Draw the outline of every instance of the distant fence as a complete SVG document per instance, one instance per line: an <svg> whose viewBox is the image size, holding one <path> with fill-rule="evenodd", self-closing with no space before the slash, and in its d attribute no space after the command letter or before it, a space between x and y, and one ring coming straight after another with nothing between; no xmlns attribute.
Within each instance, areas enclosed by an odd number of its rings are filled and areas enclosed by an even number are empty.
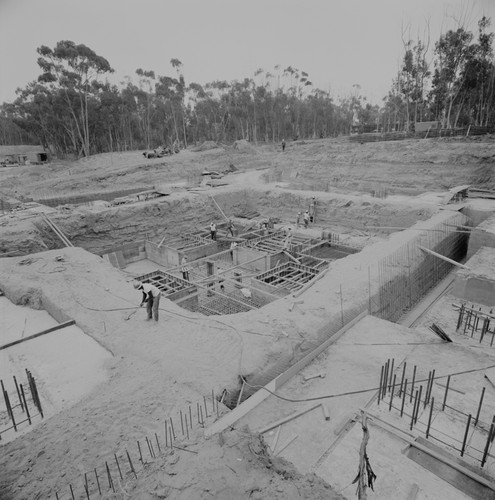
<svg viewBox="0 0 495 500"><path fill-rule="evenodd" d="M472 136L483 135L495 132L495 127L486 127L468 126L470 127L456 128L430 129L426 131L418 132L403 132L367 133L357 134L348 136L351 142L358 142L362 143L367 142L377 142L384 141L401 140L413 138L429 138L442 137L465 136Z"/></svg>

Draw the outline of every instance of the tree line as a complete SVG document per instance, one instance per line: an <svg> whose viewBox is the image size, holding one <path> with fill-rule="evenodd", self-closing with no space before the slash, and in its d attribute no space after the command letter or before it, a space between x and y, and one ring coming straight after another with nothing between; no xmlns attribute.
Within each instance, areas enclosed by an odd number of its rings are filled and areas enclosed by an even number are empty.
<svg viewBox="0 0 495 500"><path fill-rule="evenodd" d="M277 65L270 71L259 69L250 77L230 82L214 81L203 85L185 80L182 61L171 59L171 76L161 76L150 70L137 69L134 81L129 78L119 86L108 84L107 76L114 71L109 62L85 45L66 40L58 42L54 48L42 46L37 49L40 77L17 91L17 97L13 103L4 103L0 109L0 144L36 141L59 155L70 154L81 156L104 152L155 148L161 145L171 147L174 143L185 147L208 140L229 143L241 139L257 142L277 142L286 139L332 137L349 133L353 130L409 131L417 121L440 121L445 129L470 125L489 126L495 125L495 69L493 59L493 33L489 32L490 18L483 17L478 23L476 35L460 26L441 35L430 52L430 40L403 40L403 55L399 69L381 106L369 104L356 84L348 96L335 100L329 92L316 88L307 73L291 66L284 68Z"/></svg>

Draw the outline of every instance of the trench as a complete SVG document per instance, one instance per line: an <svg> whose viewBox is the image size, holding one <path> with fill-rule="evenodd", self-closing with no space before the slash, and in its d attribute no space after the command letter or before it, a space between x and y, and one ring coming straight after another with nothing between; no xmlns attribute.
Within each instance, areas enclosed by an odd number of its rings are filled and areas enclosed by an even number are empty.
<svg viewBox="0 0 495 500"><path fill-rule="evenodd" d="M418 248L422 246L458 261L465 258L469 234L455 232L455 225L466 225L469 219L459 213L451 217L448 224L440 224L424 232L412 234L405 244L389 251L373 264L373 284L365 274L361 283L355 285L370 289L368 299L357 303L351 297L341 302L341 306L334 309L325 325L318 331L313 341L305 340L295 347L294 351L278 358L275 362L270 362L256 374L242 374L250 386L263 386L315 348L364 311L391 321L396 321L416 303L450 271L452 265L424 253ZM120 251L126 263L139 260L150 247L159 247L159 242L179 238L185 234L193 234L203 238L207 235L209 222L213 220L221 220L217 206L205 195L183 197L164 197L160 199L97 210L88 208L60 211L50 217L74 244L100 256L115 254ZM336 198L318 201L318 225L326 228L330 235L371 227L409 227L420 221L428 221L435 209L398 207L378 201L374 203ZM249 233L252 218L271 218L280 223L295 223L295 214L308 206L309 197L289 192L280 192L245 190L237 192L215 194L216 204L226 213L234 217L244 233ZM360 256L316 240L302 249L310 258L333 260L340 257L343 266L348 261L358 262ZM228 388L224 396L224 403L232 408L252 395L257 390L240 382L236 387ZM55 248L60 244L55 237L39 226L49 247ZM229 258L224 242L219 242L215 252L224 252L225 258ZM180 265L178 260L166 263L171 267ZM122 267L117 255L113 266ZM220 312L226 312L226 308L221 304ZM229 285L235 287L235 276ZM260 300L259 307L268 302ZM256 234L246 239L258 238ZM203 294L208 295L208 285Z"/></svg>
<svg viewBox="0 0 495 500"><path fill-rule="evenodd" d="M335 311L328 323L321 329L316 340L302 342L293 353L282 356L259 372L255 374L244 375L237 385L224 395L224 402L229 408L233 409L275 378L283 373L313 350L317 348L360 314L366 311L372 315L396 323L436 286L452 269L454 265L421 251L420 246L427 248L458 262L464 259L468 251L469 234L456 232L456 225L466 225L470 222L464 215L457 215L447 222L436 225L429 231L412 236L404 245L392 250L375 263L377 280L374 293L370 293L366 302L356 303L350 300L342 304L340 310Z"/></svg>

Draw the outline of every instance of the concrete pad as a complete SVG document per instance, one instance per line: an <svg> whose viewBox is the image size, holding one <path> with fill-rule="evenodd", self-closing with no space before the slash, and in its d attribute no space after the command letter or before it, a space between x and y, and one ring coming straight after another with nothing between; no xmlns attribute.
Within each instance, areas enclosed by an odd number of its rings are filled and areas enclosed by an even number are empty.
<svg viewBox="0 0 495 500"><path fill-rule="evenodd" d="M429 408L421 404L417 423L410 433L409 426L414 402L407 397L403 417L400 417L400 399L396 396L389 411L390 392L379 406L375 397L379 386L380 368L389 359L395 359L394 372L399 386L405 361L406 365L405 376L411 385L413 368L416 364L415 391L421 383L425 395L429 372L435 369L435 381L431 393L436 402L432 420L431 434L451 447L440 444L448 453L455 455L454 447L459 449L466 423L467 413L476 414L483 384L484 369L495 365L493 357L477 350L470 350L455 343L445 343L426 329L412 330L368 315L348 331L334 344L284 386L276 392L286 400L271 396L240 421L255 431L310 404L321 401L329 408L330 420L326 421L321 411L311 411L283 425L280 432L279 443L297 434L298 439L280 454L292 462L302 472L315 472L348 498L354 498L356 485L349 487L357 472L359 452L362 436L361 426L355 422L361 408L367 408L412 438L425 435L429 417ZM375 491L377 498L406 498L413 484L420 484L420 498L470 498L402 455L405 442L393 435L373 429L368 451L371 462L380 484ZM480 427L488 426L495 411L495 396L487 393L480 414ZM480 445L485 431L481 430L472 436L477 445L469 448L473 466L480 468L476 450ZM440 411L445 389L440 383L445 384L448 374L452 374L450 384L457 391L449 390L446 412ZM316 373L326 373L325 379L317 378L305 382L304 378ZM263 435L269 445L274 438L275 430ZM495 461L490 458L484 469L490 472L495 465Z"/></svg>
<svg viewBox="0 0 495 500"><path fill-rule="evenodd" d="M15 376L19 384L23 384L27 398L30 398L25 368L29 370L35 379L44 414L45 420L62 410L73 405L88 395L99 384L107 380L108 376L105 364L113 356L79 328L73 325L24 342L0 351L0 378L3 382L12 404L17 406L18 398L13 378ZM58 324L46 311L37 311L12 304L7 298L2 298L2 321L11 328L2 331L2 340L9 338L13 340L19 337L22 318L30 318L25 327L31 329L50 326ZM40 416L33 417L33 425L21 424L16 433L13 429L2 434L2 443L12 440L22 434L29 432L42 421ZM0 432L9 426L4 403L2 397L0 407L0 412L3 416L0 420ZM17 421L27 418L19 408L15 408L14 414Z"/></svg>

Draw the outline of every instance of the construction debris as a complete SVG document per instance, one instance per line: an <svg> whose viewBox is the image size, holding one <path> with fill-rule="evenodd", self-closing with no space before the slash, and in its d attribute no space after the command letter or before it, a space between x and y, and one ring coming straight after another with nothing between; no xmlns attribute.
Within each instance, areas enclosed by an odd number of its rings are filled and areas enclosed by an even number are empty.
<svg viewBox="0 0 495 500"><path fill-rule="evenodd" d="M444 330L435 324L433 323L429 328L443 340L447 342L452 342L452 339L448 336Z"/></svg>

